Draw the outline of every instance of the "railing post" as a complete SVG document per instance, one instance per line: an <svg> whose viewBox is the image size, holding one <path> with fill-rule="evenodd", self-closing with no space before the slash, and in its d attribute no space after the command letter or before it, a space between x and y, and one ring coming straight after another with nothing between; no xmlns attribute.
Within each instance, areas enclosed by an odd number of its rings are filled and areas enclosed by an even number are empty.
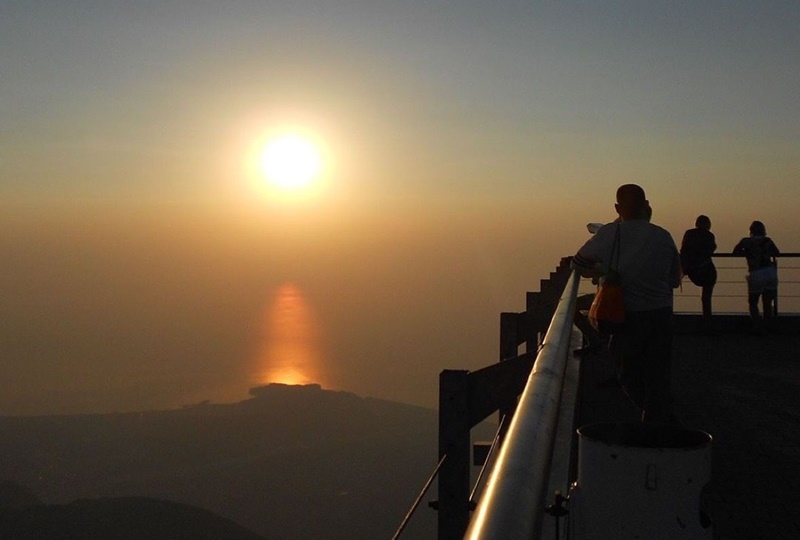
<svg viewBox="0 0 800 540"><path fill-rule="evenodd" d="M500 350L499 361L514 357L518 355L518 345L520 341L518 334L518 319L520 315L516 313L501 312L500 329Z"/></svg>
<svg viewBox="0 0 800 540"><path fill-rule="evenodd" d="M500 354L499 361L502 362L506 360L517 356L519 344L522 340L520 335L520 324L519 320L522 314L514 313L501 313L500 344ZM501 427L498 437L499 441L503 440L508 429L509 422L515 412L516 402L516 395L508 403L501 405L498 411L498 423Z"/></svg>
<svg viewBox="0 0 800 540"><path fill-rule="evenodd" d="M439 390L439 460L446 456L439 471L438 482L438 540L461 540L468 526L470 517L470 484L470 420L468 394L468 370L445 370L440 373Z"/></svg>

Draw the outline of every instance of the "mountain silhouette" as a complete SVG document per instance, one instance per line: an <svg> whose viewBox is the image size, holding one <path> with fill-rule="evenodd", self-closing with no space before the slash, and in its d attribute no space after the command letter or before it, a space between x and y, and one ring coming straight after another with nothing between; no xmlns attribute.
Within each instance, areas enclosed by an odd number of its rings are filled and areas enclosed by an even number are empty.
<svg viewBox="0 0 800 540"><path fill-rule="evenodd" d="M140 509L149 498L202 508L268 539L367 539L390 538L436 464L438 414L435 410L323 389L318 385L295 386L272 384L250 390L251 398L234 404L203 403L174 410L108 414L22 417L0 417L0 481L15 482L46 503L24 511L70 515L80 509L79 499L93 499L97 505L135 501ZM435 536L436 513L422 504L405 534L406 538ZM435 488L428 498L435 499Z"/></svg>

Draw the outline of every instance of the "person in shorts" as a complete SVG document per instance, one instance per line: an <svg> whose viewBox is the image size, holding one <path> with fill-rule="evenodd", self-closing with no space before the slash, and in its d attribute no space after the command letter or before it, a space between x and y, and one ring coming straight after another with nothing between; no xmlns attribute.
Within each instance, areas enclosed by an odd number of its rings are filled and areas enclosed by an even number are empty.
<svg viewBox="0 0 800 540"><path fill-rule="evenodd" d="M749 311L753 325L753 332L762 333L769 329L776 314L778 281L776 257L780 254L779 250L773 240L766 235L765 225L760 221L753 221L749 228L750 236L741 239L732 251L734 255L744 256L747 260L748 270L747 278ZM759 311L759 299L763 307L763 319Z"/></svg>

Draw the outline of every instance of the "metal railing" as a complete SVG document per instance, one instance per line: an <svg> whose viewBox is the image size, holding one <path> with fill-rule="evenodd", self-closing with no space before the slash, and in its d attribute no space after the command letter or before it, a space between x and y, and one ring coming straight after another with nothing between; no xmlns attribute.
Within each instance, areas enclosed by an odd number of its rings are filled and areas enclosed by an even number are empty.
<svg viewBox="0 0 800 540"><path fill-rule="evenodd" d="M578 294L594 292L597 287L570 270L567 257L549 280L542 280L542 293L527 293L526 312L501 314L501 363L489 367L493 369L507 362L508 366L521 376L526 364L535 364L524 387L521 379L515 395L521 396L517 405L499 409L501 421L484 463L471 491L463 495L463 508L447 518L452 526L442 528L442 501L433 501L428 505L440 510L439 538L461 538L458 528L459 512L471 514L468 525L464 517L465 538L473 540L523 538L527 540L542 534L551 466L556 473L563 464L553 464L555 435L560 413L563 389L576 374L568 362L573 320ZM713 256L727 261L717 262L718 278L714 294L716 312L747 312L746 264L743 257L720 253ZM466 405L467 417L459 419L462 424L457 448L447 445L436 466L392 538L398 540L436 477L440 476L440 498L442 469L452 461L459 472L464 473L465 446L470 427L490 409L479 398L479 412ZM792 302L800 297L800 265L780 265L780 297L790 302L789 312L800 313L800 302ZM676 312L699 312L699 289L686 278L675 296ZM439 382L456 379L457 395L466 400L465 388L475 389L466 379L481 372L446 372ZM442 448L442 405L440 401L440 452ZM781 258L799 258L800 253L784 253ZM526 343L527 353L519 354L517 347ZM458 496L448 502L448 515L454 500L460 500ZM455 457L448 453L457 449ZM539 343L534 351L530 345Z"/></svg>
<svg viewBox="0 0 800 540"><path fill-rule="evenodd" d="M577 295L580 278L576 272L572 272L552 320L529 378L488 481L485 492L478 504L465 537L473 540L498 539L504 540L533 538L540 528L544 516L550 465L558 420L563 382L565 375Z"/></svg>
<svg viewBox="0 0 800 540"><path fill-rule="evenodd" d="M713 296L714 311L718 313L747 313L747 285L745 277L748 271L745 257L728 253L714 253L714 257L718 275ZM800 253L785 253L777 256L779 277L778 300L779 312L792 313L800 313L800 263L794 259L800 258ZM681 289L677 290L675 296L675 312L691 313L700 311L700 288L696 286L686 277L683 281Z"/></svg>
<svg viewBox="0 0 800 540"><path fill-rule="evenodd" d="M395 532L392 540L397 540L403 534L418 509L422 499L432 486L435 478L439 480L438 499L427 503L438 513L438 539L443 540L462 540L487 483L486 477L491 474L505 441L509 427L534 366L545 346L552 350L556 334L549 330L562 297L568 289L573 311L577 289L577 278L567 289L567 284L574 273L570 268L570 258L562 258L548 279L541 280L539 292L526 292L526 311L501 313L499 361L475 371L446 369L440 373L439 434L439 461ZM561 458L552 464L551 490L563 490L568 486L562 481L566 476L564 465L571 466L572 423L573 402L557 419L559 435L557 445ZM470 455L471 429L493 414L498 414L498 425L490 446L485 442L474 443L472 466L482 466L471 489ZM567 367L564 396L571 400L577 395L577 361L571 361Z"/></svg>
<svg viewBox="0 0 800 540"><path fill-rule="evenodd" d="M718 273L718 277L713 296L714 313L748 314L747 296L747 285L745 277L747 270L746 260L741 256L728 253L716 253L713 255ZM800 313L800 260L800 253L783 253L777 257L779 277L778 299L779 313ZM680 289L675 290L675 313L699 313L701 309L700 300L700 289L685 276ZM588 294L594 292L597 287L588 280L583 280L579 292Z"/></svg>
<svg viewBox="0 0 800 540"><path fill-rule="evenodd" d="M469 497L469 506L474 507L483 487L485 486L485 476L493 464L496 453L502 442L501 435L505 430L505 426L508 416L502 416L499 420L497 428L486 455L485 460L476 478ZM432 486L442 467L448 458L448 454L445 453L440 459L393 535L391 540L399 540L419 507L421 502ZM436 506L434 503L430 506Z"/></svg>
<svg viewBox="0 0 800 540"><path fill-rule="evenodd" d="M422 500L432 485L440 469L447 458L446 453L439 461L423 487L392 537L392 540L396 540L399 539L419 506Z"/></svg>

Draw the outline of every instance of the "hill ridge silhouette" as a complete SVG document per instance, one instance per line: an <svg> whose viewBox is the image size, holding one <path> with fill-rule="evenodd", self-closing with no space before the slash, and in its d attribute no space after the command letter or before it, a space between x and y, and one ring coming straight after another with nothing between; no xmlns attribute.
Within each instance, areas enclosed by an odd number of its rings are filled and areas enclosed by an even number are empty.
<svg viewBox="0 0 800 540"><path fill-rule="evenodd" d="M138 412L0 418L3 440L0 444L0 479L19 483L48 505L65 505L80 499L113 499L139 497L169 501L205 509L266 538L370 538L390 536L434 466L436 458L437 411L431 409L307 385L299 386L271 384L251 389L249 399L229 404L200 403L176 409ZM435 530L435 512L425 509L416 520L427 535Z"/></svg>

